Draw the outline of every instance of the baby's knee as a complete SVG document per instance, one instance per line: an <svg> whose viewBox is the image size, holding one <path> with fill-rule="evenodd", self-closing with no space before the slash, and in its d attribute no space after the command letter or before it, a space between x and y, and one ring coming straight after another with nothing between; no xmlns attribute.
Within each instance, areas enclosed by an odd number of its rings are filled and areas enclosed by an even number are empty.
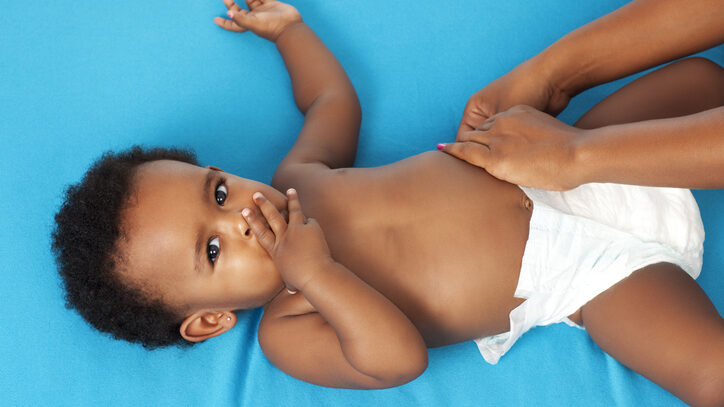
<svg viewBox="0 0 724 407"><path fill-rule="evenodd" d="M705 93L718 100L718 105L724 105L724 69L716 63L708 59L701 57L692 57L677 61L671 65L671 69L677 72L677 74L693 82L697 89L690 89L693 91Z"/></svg>
<svg viewBox="0 0 724 407"><path fill-rule="evenodd" d="M718 330L719 334L707 340L702 340L702 346L710 350L705 352L701 352L694 358L690 362L690 367L687 374L680 376L683 394L679 396L692 406L724 406L724 347L719 346L724 339L724 330ZM724 323L720 317L719 321ZM719 326L724 328L724 324Z"/></svg>
<svg viewBox="0 0 724 407"><path fill-rule="evenodd" d="M722 73L723 69L716 63L706 58L696 56L698 57L691 57L682 59L672 63L666 68L677 71L685 72L689 75L694 73L705 76L714 76Z"/></svg>

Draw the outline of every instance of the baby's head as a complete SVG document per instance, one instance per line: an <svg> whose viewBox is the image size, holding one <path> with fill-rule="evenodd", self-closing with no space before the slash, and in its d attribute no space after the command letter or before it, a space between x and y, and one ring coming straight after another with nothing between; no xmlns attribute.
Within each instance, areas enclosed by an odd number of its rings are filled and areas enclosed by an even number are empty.
<svg viewBox="0 0 724 407"><path fill-rule="evenodd" d="M267 185L232 175L213 167L199 167L193 152L175 149L145 149L134 147L121 153L107 153L90 168L80 183L69 187L63 204L57 215L52 245L65 287L67 305L75 309L94 327L117 338L140 343L149 348L174 344L187 345L227 332L236 322L235 310L255 308L266 303L285 287L270 257L258 242L241 215L243 208L257 210L252 200L252 193L260 191L281 210L287 208L284 195Z"/></svg>

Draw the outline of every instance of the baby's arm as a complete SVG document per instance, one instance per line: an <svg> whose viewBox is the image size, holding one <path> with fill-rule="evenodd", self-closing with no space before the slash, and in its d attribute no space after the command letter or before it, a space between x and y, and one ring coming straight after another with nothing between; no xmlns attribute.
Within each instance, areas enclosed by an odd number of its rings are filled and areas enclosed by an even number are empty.
<svg viewBox="0 0 724 407"><path fill-rule="evenodd" d="M360 388L382 388L400 385L417 377L427 366L427 350L420 334L404 313L385 297L331 257L322 230L313 219L305 220L296 191L290 190L288 194L289 223L287 224L274 205L260 194L255 194L254 200L272 230L267 229L259 216L250 210L243 213L258 241L269 253L288 288L300 291L293 295L281 294L267 307L259 329L259 342L268 359L286 373L305 381L329 387Z"/></svg>
<svg viewBox="0 0 724 407"><path fill-rule="evenodd" d="M232 13L233 23L221 19L215 20L221 27L234 31L240 31L234 28L247 29L275 43L288 69L297 106L305 116L304 124L296 142L276 171L272 185L282 190L289 188L292 179L299 177L300 164L323 165L328 168L351 167L354 161L361 116L361 110L356 93L344 70L332 53L303 21L296 10L291 6L280 2L265 0L248 1L251 12L239 9L229 0L224 0Z"/></svg>
<svg viewBox="0 0 724 407"><path fill-rule="evenodd" d="M277 47L286 64L291 80L296 103L300 111L305 114L305 120L297 141L280 166L280 169L289 164L320 162L331 168L351 167L354 161L361 118L361 110L355 90L341 65L330 51L306 24L298 23L285 30L276 42Z"/></svg>

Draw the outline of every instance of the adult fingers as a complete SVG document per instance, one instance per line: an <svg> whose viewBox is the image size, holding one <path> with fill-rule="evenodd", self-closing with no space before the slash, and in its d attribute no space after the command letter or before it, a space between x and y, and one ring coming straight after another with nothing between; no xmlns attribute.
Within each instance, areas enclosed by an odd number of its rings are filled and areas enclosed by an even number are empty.
<svg viewBox="0 0 724 407"><path fill-rule="evenodd" d="M475 130L475 128L464 121L461 121L457 133L458 136L462 134L463 133Z"/></svg>
<svg viewBox="0 0 724 407"><path fill-rule="evenodd" d="M474 101L475 95L473 95L466 105L464 109L463 116L460 124L458 130L458 135L464 132L471 131L475 129L478 125L484 121L487 117Z"/></svg>
<svg viewBox="0 0 724 407"><path fill-rule="evenodd" d="M458 129L457 136L459 136L463 133L475 130L489 119L489 116L476 109L471 110L467 110L464 114L463 118Z"/></svg>
<svg viewBox="0 0 724 407"><path fill-rule="evenodd" d="M291 187L287 192L288 201L289 223L292 224L302 224L306 223L305 217L302 211L301 205L299 201L298 194L296 190Z"/></svg>
<svg viewBox="0 0 724 407"><path fill-rule="evenodd" d="M438 145L440 150L478 167L485 168L490 164L491 158L491 153L490 148L486 145L471 141L465 142L458 142Z"/></svg>
<svg viewBox="0 0 724 407"><path fill-rule="evenodd" d="M262 220L262 218L249 209L246 208L242 210L242 214L247 222L247 223L256 237L261 246L270 254L272 253L276 242L276 237L274 233L267 228Z"/></svg>
<svg viewBox="0 0 724 407"><path fill-rule="evenodd" d="M482 125L477 126L474 130L479 131L485 131L490 130L494 124L492 120L486 120L486 121L481 124Z"/></svg>
<svg viewBox="0 0 724 407"><path fill-rule="evenodd" d="M476 130L474 131L464 132L457 137L456 142L474 142L485 145L489 148L491 141L493 136L487 131Z"/></svg>
<svg viewBox="0 0 724 407"><path fill-rule="evenodd" d="M490 101L490 97L485 95L484 89L479 91L470 97L464 109L462 119L458 129L458 135L464 132L474 130L484 122L496 113L495 104Z"/></svg>
<svg viewBox="0 0 724 407"><path fill-rule="evenodd" d="M255 203L259 208L275 235L280 236L286 229L287 224L283 217L274 205L265 197L259 192L255 192L253 195L253 199Z"/></svg>
<svg viewBox="0 0 724 407"><path fill-rule="evenodd" d="M503 112L499 112L495 114L490 116L486 119L479 125L474 129L476 130L485 131L490 129L495 123L496 119L497 119L502 115L506 112L505 111Z"/></svg>

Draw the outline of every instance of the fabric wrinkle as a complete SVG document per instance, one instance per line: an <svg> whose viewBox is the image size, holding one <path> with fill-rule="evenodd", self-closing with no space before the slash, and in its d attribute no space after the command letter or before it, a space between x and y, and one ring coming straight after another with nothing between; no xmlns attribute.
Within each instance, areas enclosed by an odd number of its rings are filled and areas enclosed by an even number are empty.
<svg viewBox="0 0 724 407"><path fill-rule="evenodd" d="M672 188L658 188L611 184L587 184L570 191L550 191L521 187L533 203L529 234L521 264L520 276L514 296L526 300L509 313L510 331L474 340L487 363L495 364L525 332L534 327L561 322L583 329L568 318L586 303L635 271L648 265L664 262L676 264L694 278L698 277L702 267L704 230L697 204L689 190Z"/></svg>

